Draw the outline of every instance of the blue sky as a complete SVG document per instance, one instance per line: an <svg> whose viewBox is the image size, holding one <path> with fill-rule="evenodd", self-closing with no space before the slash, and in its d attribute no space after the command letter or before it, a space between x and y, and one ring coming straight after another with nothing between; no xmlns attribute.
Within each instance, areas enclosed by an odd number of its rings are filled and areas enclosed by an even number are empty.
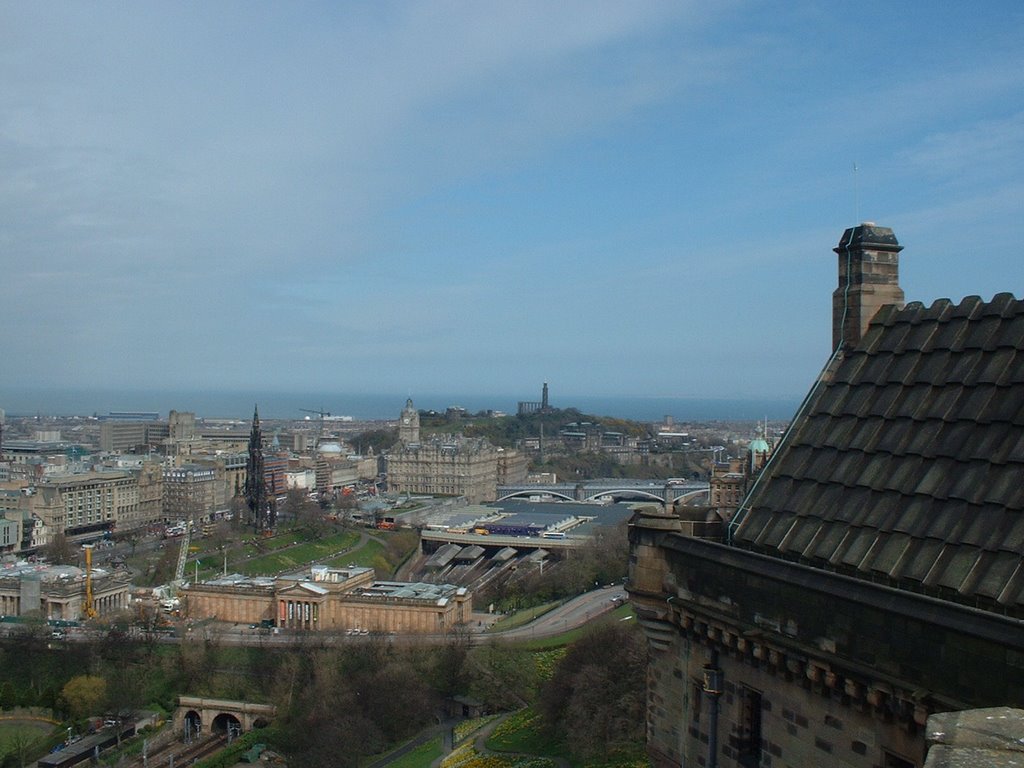
<svg viewBox="0 0 1024 768"><path fill-rule="evenodd" d="M1024 6L1017 2L953 3L709 2L27 3L0 1L0 397L64 387L506 394L532 399L545 379L558 393L692 397L799 397L828 356L831 293L837 281L834 248L844 228L866 219L892 227L903 245L901 281L909 301L1021 291L1024 188Z"/></svg>

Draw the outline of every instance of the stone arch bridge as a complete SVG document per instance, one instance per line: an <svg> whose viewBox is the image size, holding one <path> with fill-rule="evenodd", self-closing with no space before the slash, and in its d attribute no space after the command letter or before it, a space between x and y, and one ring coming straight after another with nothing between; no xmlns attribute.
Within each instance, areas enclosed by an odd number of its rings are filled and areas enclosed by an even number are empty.
<svg viewBox="0 0 1024 768"><path fill-rule="evenodd" d="M661 481L618 479L600 479L574 483L501 485L497 488L498 502L513 498L527 498L535 496L547 496L569 501L597 501L603 499L647 499L669 504L676 501L687 502L709 493L709 483L700 481Z"/></svg>
<svg viewBox="0 0 1024 768"><path fill-rule="evenodd" d="M241 733L269 724L274 718L276 711L274 706L266 704L186 696L179 696L178 705L174 715L173 722L175 733L181 733L187 731L192 735L215 733Z"/></svg>

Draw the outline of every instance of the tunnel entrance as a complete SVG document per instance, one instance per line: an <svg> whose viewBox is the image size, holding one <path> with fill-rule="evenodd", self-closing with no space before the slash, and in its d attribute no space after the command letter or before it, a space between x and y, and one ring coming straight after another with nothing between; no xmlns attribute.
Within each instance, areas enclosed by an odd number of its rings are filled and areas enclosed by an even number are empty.
<svg viewBox="0 0 1024 768"><path fill-rule="evenodd" d="M241 727L241 722L233 715L226 713L220 713L214 719L212 725L212 732L218 734L225 734L229 733L236 734L240 733Z"/></svg>

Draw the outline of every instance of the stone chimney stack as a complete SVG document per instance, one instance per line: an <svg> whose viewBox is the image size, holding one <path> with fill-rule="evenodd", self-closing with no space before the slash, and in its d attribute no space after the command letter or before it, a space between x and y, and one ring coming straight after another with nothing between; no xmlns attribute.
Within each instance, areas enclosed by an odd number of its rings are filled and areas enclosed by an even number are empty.
<svg viewBox="0 0 1024 768"><path fill-rule="evenodd" d="M846 229L837 247L833 249L838 255L838 286L833 295L833 351L841 345L845 348L853 348L859 343L871 320L883 305L894 304L903 307L904 295L898 280L899 253L902 249L891 228L878 226L872 222L864 222L858 226Z"/></svg>

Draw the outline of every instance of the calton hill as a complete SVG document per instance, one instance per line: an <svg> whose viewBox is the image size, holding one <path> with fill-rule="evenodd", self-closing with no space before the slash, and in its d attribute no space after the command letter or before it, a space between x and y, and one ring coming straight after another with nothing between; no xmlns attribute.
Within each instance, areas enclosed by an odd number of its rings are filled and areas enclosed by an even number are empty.
<svg viewBox="0 0 1024 768"><path fill-rule="evenodd" d="M470 413L455 407L443 412L420 410L420 430L423 435L460 433L468 437L481 437L500 447L524 450L530 457L529 471L552 473L564 481L604 478L621 478L665 480L672 478L700 479L709 476L714 454L739 456L743 450L743 442L753 437L760 425L752 421L712 421L659 425L620 418L587 414L573 408L551 408L546 411L514 415L496 415L487 411ZM396 430L377 429L361 433L350 439L353 445L385 453L397 440ZM638 448L635 452L603 450L598 444L603 436ZM577 440L569 440L565 436L591 432L595 437L590 446L580 447ZM665 434L665 427L672 429L672 437Z"/></svg>

